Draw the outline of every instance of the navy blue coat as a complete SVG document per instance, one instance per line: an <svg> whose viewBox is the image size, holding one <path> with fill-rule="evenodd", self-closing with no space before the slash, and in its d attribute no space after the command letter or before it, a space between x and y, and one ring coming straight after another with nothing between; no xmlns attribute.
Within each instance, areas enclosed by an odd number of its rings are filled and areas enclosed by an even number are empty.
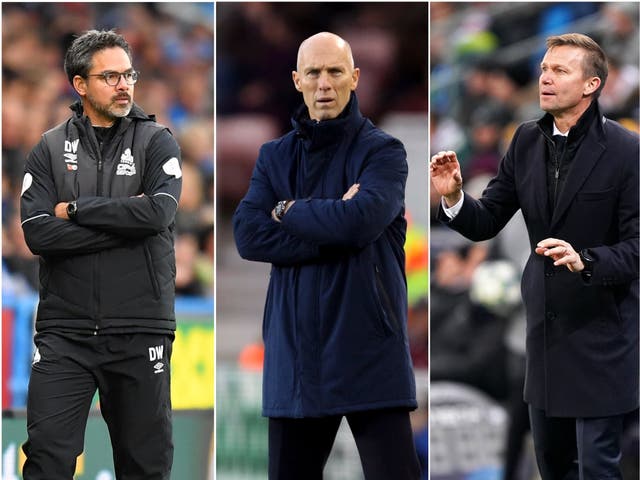
<svg viewBox="0 0 640 480"><path fill-rule="evenodd" d="M527 360L524 399L553 417L587 417L616 415L638 408L639 374L639 294L638 274L639 262L639 137L599 114L596 106L596 114L579 146L553 213L549 214L545 162L548 142L552 141L543 128L544 122L528 122L518 128L496 175L478 201L465 194L462 210L448 225L473 240L492 238L518 209L522 209L528 230L531 253L522 278L522 292L527 315ZM551 259L534 253L537 242L549 237L567 240L577 252L588 247L596 261L590 281L563 266L554 267Z"/></svg>
<svg viewBox="0 0 640 480"><path fill-rule="evenodd" d="M263 319L265 354L263 386L263 415L273 417L314 417L390 407L416 408L414 379L407 337L407 307L404 246L406 227L404 216L404 192L407 174L406 153L401 143L377 128L359 113L356 96L352 94L351 100L339 118L318 123L309 120L307 110L304 105L293 118L294 131L261 147L248 192L237 208L233 219L235 239L240 255L245 259L273 263ZM278 200L296 199L280 224L269 215ZM342 196L353 183L360 183L360 190L352 200L342 201Z"/></svg>

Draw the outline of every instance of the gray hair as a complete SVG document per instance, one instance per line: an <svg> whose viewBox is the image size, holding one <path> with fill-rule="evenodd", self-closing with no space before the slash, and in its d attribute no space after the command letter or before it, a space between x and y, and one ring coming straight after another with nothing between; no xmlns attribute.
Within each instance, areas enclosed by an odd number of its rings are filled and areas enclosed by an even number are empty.
<svg viewBox="0 0 640 480"><path fill-rule="evenodd" d="M92 67L92 63L93 55L97 52L105 49L118 47L123 49L128 56L130 61L132 61L132 56L130 46L123 36L112 30L107 31L90 30L75 39L69 47L65 55L64 68L69 81L73 86L73 79L77 74L85 79Z"/></svg>

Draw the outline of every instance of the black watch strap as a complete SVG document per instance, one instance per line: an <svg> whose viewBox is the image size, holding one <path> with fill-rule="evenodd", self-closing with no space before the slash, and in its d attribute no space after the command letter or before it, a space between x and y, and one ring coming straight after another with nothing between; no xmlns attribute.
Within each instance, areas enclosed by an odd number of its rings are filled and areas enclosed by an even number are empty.
<svg viewBox="0 0 640 480"><path fill-rule="evenodd" d="M67 205L67 215L70 219L74 219L76 217L77 211L77 203L75 200L70 202Z"/></svg>
<svg viewBox="0 0 640 480"><path fill-rule="evenodd" d="M591 277L593 272L594 260L588 249L584 249L579 252L580 258L584 266L582 274L587 277Z"/></svg>

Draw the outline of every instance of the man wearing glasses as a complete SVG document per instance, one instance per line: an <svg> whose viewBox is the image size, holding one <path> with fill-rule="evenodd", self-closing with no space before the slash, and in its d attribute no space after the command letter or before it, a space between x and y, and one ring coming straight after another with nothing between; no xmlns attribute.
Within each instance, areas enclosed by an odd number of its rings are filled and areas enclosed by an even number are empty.
<svg viewBox="0 0 640 480"><path fill-rule="evenodd" d="M175 290L174 221L181 190L181 164L179 147L170 132L132 102L138 74L132 66L130 47L123 37L113 31L91 30L75 39L66 53L65 68L69 81L82 100L71 106L72 117L44 134L27 159L21 195L21 219L27 245L40 257L40 298L36 319L35 350L29 386L27 413L28 439L23 448L26 456L23 472L24 480L72 480L77 460L83 449L85 425L94 394L98 389L101 412L110 430L116 478L155 480L169 479L173 455L169 366L175 326L174 302Z"/></svg>

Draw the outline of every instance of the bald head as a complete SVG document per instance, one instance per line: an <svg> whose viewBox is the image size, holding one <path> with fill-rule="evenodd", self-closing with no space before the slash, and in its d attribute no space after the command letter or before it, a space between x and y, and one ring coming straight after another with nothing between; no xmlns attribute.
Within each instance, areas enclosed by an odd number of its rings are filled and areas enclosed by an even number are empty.
<svg viewBox="0 0 640 480"><path fill-rule="evenodd" d="M295 88L303 94L303 99L309 110L309 117L318 121L329 120L337 117L344 109L349 102L352 93L357 87L359 76L359 69L354 67L353 56L349 44L337 35L327 32L322 32L305 39L299 47L297 62L297 70L291 72Z"/></svg>
<svg viewBox="0 0 640 480"><path fill-rule="evenodd" d="M301 71L301 62L311 49L323 49L334 50L342 53L345 57L352 70L355 66L351 48L348 42L347 42L339 36L329 32L320 32L304 40L300 45L297 57L297 70Z"/></svg>

